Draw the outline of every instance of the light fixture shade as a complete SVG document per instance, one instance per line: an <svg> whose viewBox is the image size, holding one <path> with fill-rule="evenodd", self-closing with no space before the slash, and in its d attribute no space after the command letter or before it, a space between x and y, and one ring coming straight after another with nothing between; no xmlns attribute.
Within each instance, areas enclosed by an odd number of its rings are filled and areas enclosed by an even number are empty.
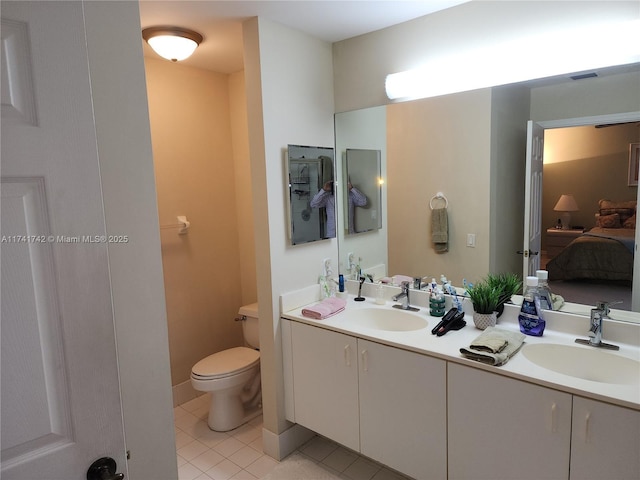
<svg viewBox="0 0 640 480"><path fill-rule="evenodd" d="M150 27L143 30L142 36L158 55L174 62L183 60L187 58L192 54L203 39L202 35L194 31L177 27L164 26L162 27Z"/></svg>
<svg viewBox="0 0 640 480"><path fill-rule="evenodd" d="M572 194L563 194L558 201L555 206L554 211L566 212L579 211L579 209L574 197Z"/></svg>
<svg viewBox="0 0 640 480"><path fill-rule="evenodd" d="M569 212L579 211L579 209L574 197L572 194L563 194L558 201L554 207L554 211L562 212L561 219L561 229L566 230L571 229L571 216Z"/></svg>

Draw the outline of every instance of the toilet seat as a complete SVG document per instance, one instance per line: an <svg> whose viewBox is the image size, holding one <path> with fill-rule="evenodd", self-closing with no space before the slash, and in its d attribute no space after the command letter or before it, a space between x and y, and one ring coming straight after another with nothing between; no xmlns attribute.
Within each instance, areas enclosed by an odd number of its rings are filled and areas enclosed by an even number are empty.
<svg viewBox="0 0 640 480"><path fill-rule="evenodd" d="M259 351L244 347L234 347L223 351L215 353L201 360L193 366L191 376L200 380L211 380L223 378L238 374L251 369L258 365L260 360L260 356Z"/></svg>

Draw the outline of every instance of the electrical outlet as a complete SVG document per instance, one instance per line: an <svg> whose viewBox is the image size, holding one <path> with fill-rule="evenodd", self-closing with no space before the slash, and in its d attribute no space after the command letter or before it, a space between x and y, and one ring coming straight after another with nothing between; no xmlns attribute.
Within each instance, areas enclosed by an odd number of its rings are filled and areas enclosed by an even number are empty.
<svg viewBox="0 0 640 480"><path fill-rule="evenodd" d="M476 236L477 235L469 233L471 234L467 234L467 239L466 246L474 248L476 243Z"/></svg>

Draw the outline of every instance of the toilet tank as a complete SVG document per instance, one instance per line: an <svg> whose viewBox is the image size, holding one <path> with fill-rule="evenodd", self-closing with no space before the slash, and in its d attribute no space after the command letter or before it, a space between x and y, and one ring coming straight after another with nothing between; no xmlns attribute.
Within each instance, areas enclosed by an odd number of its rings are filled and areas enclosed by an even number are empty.
<svg viewBox="0 0 640 480"><path fill-rule="evenodd" d="M240 308L238 313L240 317L244 318L242 325L244 338L248 345L254 348L259 348L259 335L258 312L258 303L248 304Z"/></svg>

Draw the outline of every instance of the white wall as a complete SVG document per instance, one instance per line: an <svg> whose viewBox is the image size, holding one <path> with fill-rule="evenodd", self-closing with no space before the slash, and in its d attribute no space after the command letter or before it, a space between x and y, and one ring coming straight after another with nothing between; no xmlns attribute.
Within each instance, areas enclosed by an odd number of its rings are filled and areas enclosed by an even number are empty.
<svg viewBox="0 0 640 480"><path fill-rule="evenodd" d="M287 238L286 207L288 186L285 180L284 153L288 144L332 147L334 143L333 112L333 81L331 45L294 30L264 19L253 18L244 23L245 72L247 96L252 183L254 187L253 210L255 233L258 293L260 309L261 366L262 370L264 429L277 435L288 428L284 413L282 362L279 316L279 295L317 283L323 258L330 258L337 267L337 239L330 239L292 247ZM280 455L265 444L265 451L275 456Z"/></svg>
<svg viewBox="0 0 640 480"><path fill-rule="evenodd" d="M128 234L130 241L125 245L109 244L109 262L113 301L126 448L132 452L128 464L130 479L177 478L167 333L154 172L151 145L138 7L137 2L85 2L84 8L91 79L107 234Z"/></svg>
<svg viewBox="0 0 640 480"><path fill-rule="evenodd" d="M640 111L640 72L631 72L597 78L593 78L556 85L544 86L533 88L531 92L531 118L535 121L542 121L575 118L636 111Z"/></svg>
<svg viewBox="0 0 640 480"><path fill-rule="evenodd" d="M640 19L640 12L637 1L618 2L608 1L473 1L385 29L334 44L335 106L337 112L390 103L384 92L384 82L387 74L403 71L416 67L428 60L513 40L529 34L542 34L550 28L568 28L606 20L618 21Z"/></svg>

